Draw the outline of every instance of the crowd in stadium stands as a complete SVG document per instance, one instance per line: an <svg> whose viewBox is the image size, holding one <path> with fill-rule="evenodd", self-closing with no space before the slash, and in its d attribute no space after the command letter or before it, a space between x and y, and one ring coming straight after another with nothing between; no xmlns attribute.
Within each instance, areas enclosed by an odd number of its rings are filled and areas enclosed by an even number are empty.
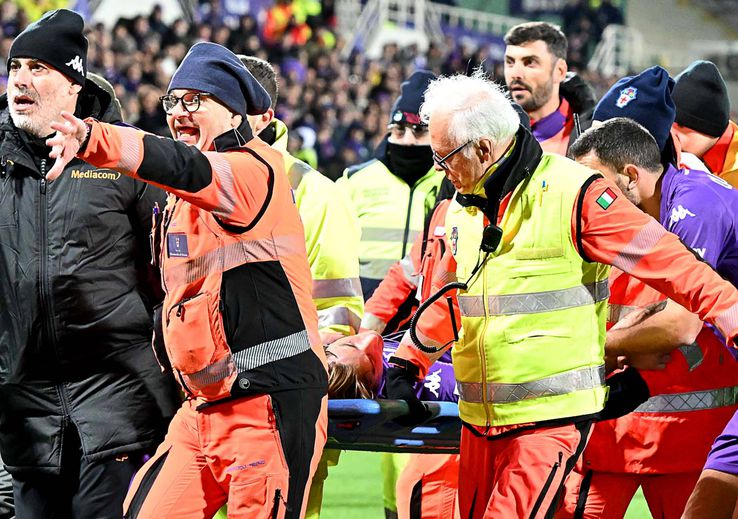
<svg viewBox="0 0 738 519"><path fill-rule="evenodd" d="M252 14L229 16L217 1L199 2L195 24L179 19L167 26L162 20L162 8L156 5L149 15L119 20L109 29L100 22L88 28L90 70L107 78L115 87L126 121L148 131L168 136L164 114L159 101L174 71L192 44L202 40L220 43L237 53L258 56L278 66L280 89L277 115L291 129L290 150L331 178L337 178L345 166L369 159L385 133L392 101L400 91L400 82L418 68L426 68L440 75L466 70L469 64L484 63L490 74L502 81L502 64L487 60L488 48L449 38L441 45L433 44L423 53L415 45L402 48L395 44L385 46L381 56L373 60L356 52L347 60L340 56L346 42L335 32L335 15L332 0L278 0L268 7L262 25ZM581 70L605 24L622 22L622 14L607 1L594 11L579 0L572 2L562 13L563 28L570 41L569 65L574 70ZM29 21L30 15L11 0L0 3L1 56L5 61L11 41ZM589 74L585 76L602 94L613 80Z"/></svg>

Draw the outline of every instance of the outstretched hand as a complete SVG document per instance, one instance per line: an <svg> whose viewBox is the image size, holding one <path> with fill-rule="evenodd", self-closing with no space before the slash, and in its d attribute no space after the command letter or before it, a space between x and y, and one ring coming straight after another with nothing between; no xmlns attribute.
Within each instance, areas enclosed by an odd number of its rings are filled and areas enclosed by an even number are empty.
<svg viewBox="0 0 738 519"><path fill-rule="evenodd" d="M65 111L61 111L62 122L52 122L50 126L57 131L55 135L46 141L47 146L52 148L49 156L56 161L47 174L45 179L52 181L59 177L68 163L74 158L79 151L87 135L87 126L84 121Z"/></svg>

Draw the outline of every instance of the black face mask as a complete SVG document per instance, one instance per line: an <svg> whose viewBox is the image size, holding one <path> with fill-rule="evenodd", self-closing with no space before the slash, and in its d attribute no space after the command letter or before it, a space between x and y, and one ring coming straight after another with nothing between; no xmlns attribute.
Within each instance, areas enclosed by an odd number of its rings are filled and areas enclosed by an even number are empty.
<svg viewBox="0 0 738 519"><path fill-rule="evenodd" d="M404 180L410 186L412 186L429 171L433 164L432 151L430 145L401 145L388 142L388 146L390 166L392 173Z"/></svg>

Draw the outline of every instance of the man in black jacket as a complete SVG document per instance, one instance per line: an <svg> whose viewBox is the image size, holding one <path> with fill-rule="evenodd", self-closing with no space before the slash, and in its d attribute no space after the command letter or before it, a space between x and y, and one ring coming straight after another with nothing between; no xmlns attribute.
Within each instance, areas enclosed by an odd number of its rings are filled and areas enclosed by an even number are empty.
<svg viewBox="0 0 738 519"><path fill-rule="evenodd" d="M62 177L49 183L44 176L53 163L44 140L53 132L48 125L64 110L113 122L121 120L113 98L85 77L87 44L81 16L67 10L56 10L31 25L15 39L9 53L7 95L0 98L0 390L0 448L4 462L13 479L16 515L26 518L120 518L127 487L144 454L157 446L176 407L177 392L157 366L151 347L152 309L158 297L150 282L148 238L152 217L165 202L164 192L116 173L73 160Z"/></svg>

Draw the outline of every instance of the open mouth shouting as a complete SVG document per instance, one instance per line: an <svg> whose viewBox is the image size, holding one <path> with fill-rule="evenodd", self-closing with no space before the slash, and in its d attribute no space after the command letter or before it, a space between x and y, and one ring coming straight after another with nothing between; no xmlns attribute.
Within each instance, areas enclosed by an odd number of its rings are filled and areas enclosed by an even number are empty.
<svg viewBox="0 0 738 519"><path fill-rule="evenodd" d="M188 122L176 122L174 126L175 132L175 138L180 141L190 145L196 145L200 136L200 132L198 127Z"/></svg>
<svg viewBox="0 0 738 519"><path fill-rule="evenodd" d="M33 109L36 105L36 101L34 97L30 95L26 94L19 94L14 96L12 100L12 106L15 112L21 114L27 113Z"/></svg>

